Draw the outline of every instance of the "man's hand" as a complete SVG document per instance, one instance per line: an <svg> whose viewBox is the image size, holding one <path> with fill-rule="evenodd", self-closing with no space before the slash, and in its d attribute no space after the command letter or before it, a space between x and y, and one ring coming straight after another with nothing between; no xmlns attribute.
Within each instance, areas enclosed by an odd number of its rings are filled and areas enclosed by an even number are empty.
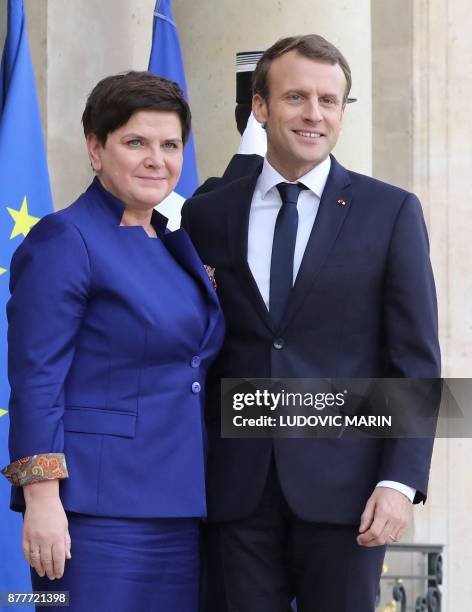
<svg viewBox="0 0 472 612"><path fill-rule="evenodd" d="M40 577L47 575L50 580L61 578L64 572L65 560L71 558L71 541L68 530L68 522L59 495L58 480L50 480L24 486L26 506L23 529L23 549L24 555L29 564L34 568Z"/></svg>
<svg viewBox="0 0 472 612"><path fill-rule="evenodd" d="M402 493L394 489L386 487L376 487L370 497L363 512L359 529L360 534L357 538L357 544L368 547L381 546L396 541L400 540L409 521L412 513L412 504L408 498Z"/></svg>

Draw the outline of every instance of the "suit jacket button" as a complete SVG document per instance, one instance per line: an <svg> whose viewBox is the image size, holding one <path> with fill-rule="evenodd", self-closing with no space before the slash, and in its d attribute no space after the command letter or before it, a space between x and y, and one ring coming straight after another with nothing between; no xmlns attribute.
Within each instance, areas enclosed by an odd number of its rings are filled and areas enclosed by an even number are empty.
<svg viewBox="0 0 472 612"><path fill-rule="evenodd" d="M191 359L190 363L191 367L196 368L197 368L200 366L201 362L201 358L198 356L193 356Z"/></svg>
<svg viewBox="0 0 472 612"><path fill-rule="evenodd" d="M201 386L199 382L193 382L191 387L192 391L194 394L198 394L201 390Z"/></svg>
<svg viewBox="0 0 472 612"><path fill-rule="evenodd" d="M277 339L273 341L273 348L279 350L283 349L285 345L285 341L281 338L277 338Z"/></svg>

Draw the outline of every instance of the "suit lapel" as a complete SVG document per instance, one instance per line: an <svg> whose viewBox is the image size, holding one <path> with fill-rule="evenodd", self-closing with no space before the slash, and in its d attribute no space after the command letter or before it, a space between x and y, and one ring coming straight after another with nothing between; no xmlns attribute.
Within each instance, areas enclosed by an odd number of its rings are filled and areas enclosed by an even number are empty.
<svg viewBox="0 0 472 612"><path fill-rule="evenodd" d="M249 214L254 190L263 164L259 164L256 171L250 175L233 182L227 209L227 232L230 257L242 289L247 295L261 319L270 330L274 332L275 328L251 271L247 259Z"/></svg>
<svg viewBox="0 0 472 612"><path fill-rule="evenodd" d="M343 223L351 207L352 196L348 172L331 157L331 168L325 188L323 192L315 222L304 254L294 287L292 291L287 309L282 320L280 332L285 329L305 298L316 279L337 237Z"/></svg>

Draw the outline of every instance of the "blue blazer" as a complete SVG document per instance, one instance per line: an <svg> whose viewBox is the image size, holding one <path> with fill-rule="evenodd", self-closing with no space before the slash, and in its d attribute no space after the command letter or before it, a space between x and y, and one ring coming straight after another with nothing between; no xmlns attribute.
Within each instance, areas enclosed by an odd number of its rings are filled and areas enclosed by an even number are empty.
<svg viewBox="0 0 472 612"><path fill-rule="evenodd" d="M124 205L102 187L97 179L68 209L46 216L36 225L14 255L11 267L11 298L8 304L9 377L11 388L10 419L10 452L12 461L38 453L65 452L70 477L61 482L61 498L66 510L97 515L129 517L189 517L206 515L204 464L205 435L202 417L205 375L223 341L224 325L215 290L185 231L165 232L166 218L154 211L152 221L160 239L150 239L141 227L120 227ZM12 507L21 510L24 506L21 488L13 488Z"/></svg>
<svg viewBox="0 0 472 612"><path fill-rule="evenodd" d="M379 480L393 480L416 488L416 503L426 498L432 443L430 439L256 439L220 438L220 378L434 378L441 376L436 297L426 230L419 201L412 193L345 169L332 156L330 173L321 199L319 209L284 317L277 325L271 318L247 264L247 238L251 201L263 161L255 156L234 156L227 173L239 172L241 178L228 182L223 179L211 190L187 201L182 210L182 221L203 260L214 268L227 328L223 349L209 372L206 409L209 442L207 474L209 520L238 520L250 515L260 501L272 455L275 459L283 492L292 510L304 520L322 523L357 524L368 498Z"/></svg>

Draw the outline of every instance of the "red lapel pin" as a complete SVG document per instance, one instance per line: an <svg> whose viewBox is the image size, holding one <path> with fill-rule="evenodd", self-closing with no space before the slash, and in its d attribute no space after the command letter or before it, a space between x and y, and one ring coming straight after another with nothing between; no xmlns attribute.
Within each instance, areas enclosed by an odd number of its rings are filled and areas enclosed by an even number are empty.
<svg viewBox="0 0 472 612"><path fill-rule="evenodd" d="M337 202L337 204L341 206L345 206L346 205L346 201L343 199L338 199Z"/></svg>

